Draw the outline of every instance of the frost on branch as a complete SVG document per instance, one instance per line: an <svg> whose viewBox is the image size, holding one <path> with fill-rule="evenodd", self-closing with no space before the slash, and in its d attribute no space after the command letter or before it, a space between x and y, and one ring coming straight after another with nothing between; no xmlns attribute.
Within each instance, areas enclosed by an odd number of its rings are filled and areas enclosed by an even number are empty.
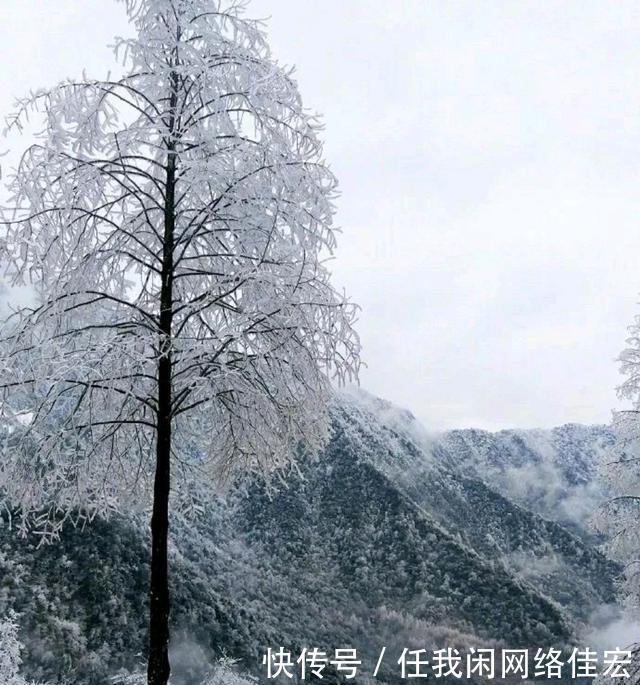
<svg viewBox="0 0 640 685"><path fill-rule="evenodd" d="M616 442L612 451L604 457L601 469L603 478L611 493L609 499L601 508L595 520L596 527L607 535L607 547L612 556L625 564L625 588L631 604L640 607L640 316L629 329L628 346L620 356L620 371L626 378L617 390L620 399L629 403L629 408L614 413L613 424L616 435Z"/></svg>
<svg viewBox="0 0 640 685"><path fill-rule="evenodd" d="M224 657L210 670L210 674L203 679L199 685L256 685L258 679L248 674L239 672L235 661ZM130 674L116 676L112 679L113 685L146 685L147 681L146 673L141 670Z"/></svg>
<svg viewBox="0 0 640 685"><path fill-rule="evenodd" d="M291 74L272 61L260 25L243 18L242 5L214 0L126 0L139 36L116 44L127 71L121 79L68 82L20 101L8 127L20 128L27 117L41 117L45 125L36 143L27 149L10 184L11 207L3 209L2 259L14 284L32 284L38 298L35 306L19 308L4 324L0 352L0 376L4 430L0 485L10 506L18 509L20 525L52 534L71 513L83 517L105 515L132 501L147 506L154 474L154 440L158 414L157 367L161 356L171 355L173 492L185 507L197 504L202 487L242 469L265 473L288 464L301 449L316 453L328 435L327 400L333 379L341 382L357 373L359 343L352 326L356 308L331 285L326 262L335 247L333 175L323 163L318 121L304 109ZM171 309L171 335L161 329L161 316ZM162 283L171 285L172 301L161 304ZM169 220L174 227L169 238L164 229Z"/></svg>
<svg viewBox="0 0 640 685"><path fill-rule="evenodd" d="M18 673L20 665L22 661L20 655L21 649L21 645L18 639L18 627L14 616L12 615L7 618L0 621L0 682L20 685L25 681L19 680Z"/></svg>
<svg viewBox="0 0 640 685"><path fill-rule="evenodd" d="M12 611L6 618L0 620L0 682L4 685L37 685L34 683L30 683L21 676L19 672L22 661L21 654L23 647L18 637L18 626L15 615Z"/></svg>
<svg viewBox="0 0 640 685"><path fill-rule="evenodd" d="M603 459L601 466L601 474L610 494L608 499L600 508L593 520L595 528L606 535L606 548L611 557L620 561L624 566L624 577L623 588L629 610L636 616L640 610L640 317L636 317L634 324L629 329L628 346L620 356L620 369L626 380L617 388L620 399L628 403L628 408L615 412L613 418L616 440L614 447ZM624 682L640 683L640 645L626 645L633 648L633 662L631 678Z"/></svg>

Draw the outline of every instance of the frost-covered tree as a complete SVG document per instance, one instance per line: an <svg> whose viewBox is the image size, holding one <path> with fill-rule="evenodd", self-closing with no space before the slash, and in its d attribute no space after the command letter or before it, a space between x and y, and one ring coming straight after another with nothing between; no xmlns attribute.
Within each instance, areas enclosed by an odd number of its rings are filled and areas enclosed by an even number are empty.
<svg viewBox="0 0 640 685"><path fill-rule="evenodd" d="M22 646L18 638L18 625L13 614L1 620L0 621L0 682L6 685L24 685L25 682L19 674L19 668L22 662L21 655Z"/></svg>
<svg viewBox="0 0 640 685"><path fill-rule="evenodd" d="M260 25L244 18L242 4L224 0L125 0L126 7L138 36L116 42L125 67L122 78L68 82L20 101L8 127L19 130L29 116L41 115L45 124L36 141L25 152L9 183L11 207L5 209L1 257L14 284L32 284L36 304L18 308L5 323L0 349L0 381L6 445L0 467L0 486L8 507L18 514L21 528L53 536L70 516L81 520L152 503L151 532L149 684L168 682L169 600L167 543L170 509L198 505L206 486L245 470L264 474L288 464L303 450L314 454L326 441L329 428L327 405L332 379L341 382L357 373L359 345L353 326L355 308L331 285L326 263L335 246L334 213L335 178L323 163L318 121L305 111L291 74L273 62Z"/></svg>
<svg viewBox="0 0 640 685"><path fill-rule="evenodd" d="M24 649L18 635L19 629L16 615L12 612L6 617L0 620L0 682L4 685L37 685L34 683L29 683L20 673L20 667L22 663L21 653Z"/></svg>
<svg viewBox="0 0 640 685"><path fill-rule="evenodd" d="M629 329L626 348L620 356L620 370L625 379L618 389L618 396L627 406L613 414L612 424L616 438L613 448L604 455L600 468L600 473L608 491L608 498L599 508L593 518L594 527L606 536L605 545L609 554L624 565L624 581L623 588L629 609L636 614L640 609L640 316L637 316ZM636 661L634 682L639 682L640 664L640 645L635 645Z"/></svg>
<svg viewBox="0 0 640 685"><path fill-rule="evenodd" d="M630 327L627 347L620 356L620 371L626 378L618 388L619 399L627 404L627 408L614 412L612 425L616 436L614 447L604 456L601 466L601 474L611 494L594 518L594 525L607 535L607 546L612 555L626 564L626 589L632 601L640 606L640 315Z"/></svg>

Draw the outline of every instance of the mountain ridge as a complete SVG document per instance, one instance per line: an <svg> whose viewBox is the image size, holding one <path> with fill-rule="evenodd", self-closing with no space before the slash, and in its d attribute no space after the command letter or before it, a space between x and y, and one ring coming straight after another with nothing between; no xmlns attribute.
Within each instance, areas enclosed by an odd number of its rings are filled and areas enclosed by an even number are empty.
<svg viewBox="0 0 640 685"><path fill-rule="evenodd" d="M269 647L359 647L366 672L371 672L381 642L394 654L404 647L575 645L593 610L615 602L615 580L619 567L605 558L588 539L493 489L466 466L480 467L484 440L451 468L456 442L435 442L410 413L369 397L338 396L332 409L334 432L330 443L317 460L303 460L287 477L287 487L246 480L223 498L213 498L202 517L193 521L175 519L172 529L174 652L193 654L174 676L176 685L195 685L203 669L224 651L241 659L242 668L259 676L262 653ZM25 665L29 676L54 682L72 676L76 685L103 685L115 672L134 670L145 646L147 556L146 523L121 519L95 523L90 531L65 530L58 546L37 549L5 529L0 530L0 615L13 608L19 612L27 651ZM377 682L397 683L398 675L391 662L382 666ZM519 449L514 458L529 454Z"/></svg>

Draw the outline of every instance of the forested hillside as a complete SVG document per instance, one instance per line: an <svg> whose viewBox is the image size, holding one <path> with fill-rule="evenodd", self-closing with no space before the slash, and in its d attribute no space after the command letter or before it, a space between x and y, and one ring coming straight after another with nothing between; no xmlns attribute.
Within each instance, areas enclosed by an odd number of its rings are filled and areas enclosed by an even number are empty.
<svg viewBox="0 0 640 685"><path fill-rule="evenodd" d="M460 432L430 440L410 415L361 395L340 397L333 410L333 439L320 458L287 475L286 486L245 482L211 505L198 521L175 521L172 531L173 576L174 682L192 684L222 652L239 659L244 670L260 674L262 653L270 646L357 647L365 670L371 671L382 644L390 655L377 677L380 682L398 681L397 659L403 647L568 645L577 640L594 609L613 603L617 566L603 557L588 539L522 506L502 488L501 495L480 479L486 433L473 449L473 469L467 452L455 459ZM28 675L57 682L71 676L74 683L97 685L122 669L134 670L145 648L147 545L144 525L122 519L96 523L84 530L66 530L58 545L36 548L36 541L19 539L6 527L2 529L0 563L0 612L19 611ZM522 452L506 449L502 440L500 463L522 464ZM585 432L601 440L600 430L574 428L583 445ZM464 444L469 451L477 433L466 433Z"/></svg>

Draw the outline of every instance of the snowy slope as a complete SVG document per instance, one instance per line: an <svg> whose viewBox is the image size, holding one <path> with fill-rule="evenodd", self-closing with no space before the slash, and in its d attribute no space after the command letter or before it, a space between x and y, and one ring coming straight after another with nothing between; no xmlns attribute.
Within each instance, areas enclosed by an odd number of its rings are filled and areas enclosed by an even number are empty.
<svg viewBox="0 0 640 685"><path fill-rule="evenodd" d="M585 426L569 424L551 430L503 431L492 433L476 430L458 430L449 432L439 437L432 447L434 457L451 468L487 482L513 500L548 518L561 522L580 532L588 534L588 519L605 495L597 474L597 463L613 444L614 438L610 429L604 426Z"/></svg>
<svg viewBox="0 0 640 685"><path fill-rule="evenodd" d="M546 519L489 486L482 478L486 436L476 442L467 434L456 460L457 434L431 438L407 412L364 394L341 396L334 407L334 437L324 454L314 463L302 462L300 472L289 474L288 487L272 492L257 483L244 483L223 500L215 500L197 523L175 522L173 529L174 652L183 665L175 684L195 682L194 668L222 650L241 659L245 669L258 671L262 652L269 646L357 647L371 669L381 644L392 654L412 645L431 648L453 645L560 646L572 642L593 610L614 601L613 581L618 569L598 552L588 539ZM68 531L56 547L39 549L0 530L0 614L12 606L21 613L28 668L33 676L52 678L73 673L74 683L100 685L120 667L133 667L144 649L147 537L133 522L111 521L84 531ZM522 450L501 446L501 464L520 463ZM397 668L390 658L377 680L397 683ZM588 438L584 438L574 451L588 449Z"/></svg>

